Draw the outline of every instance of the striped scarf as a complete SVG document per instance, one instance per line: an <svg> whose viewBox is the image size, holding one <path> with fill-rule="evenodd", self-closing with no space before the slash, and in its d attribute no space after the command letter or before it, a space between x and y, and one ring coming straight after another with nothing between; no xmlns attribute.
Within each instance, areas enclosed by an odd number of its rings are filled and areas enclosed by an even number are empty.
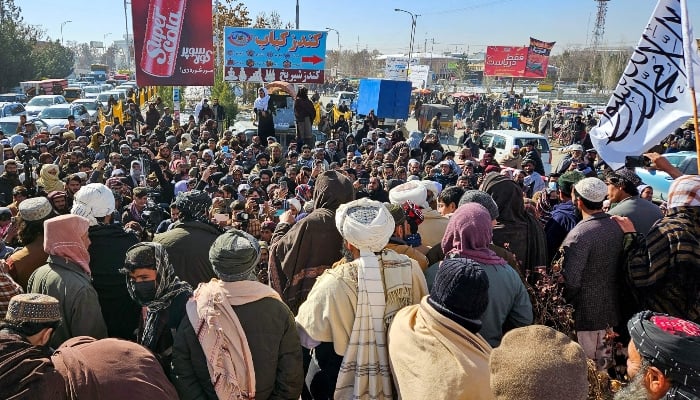
<svg viewBox="0 0 700 400"><path fill-rule="evenodd" d="M359 259L353 262L357 267L357 277L358 287L356 313L349 342L339 371L334 398L343 399L393 399L393 384L388 356L387 337L387 329L395 314L402 308L412 303L412 281L410 260L398 257L393 253L382 252L380 261L374 253L362 251ZM369 259L369 266L364 263ZM373 265L372 258L377 265ZM378 267L381 262L382 268Z"/></svg>

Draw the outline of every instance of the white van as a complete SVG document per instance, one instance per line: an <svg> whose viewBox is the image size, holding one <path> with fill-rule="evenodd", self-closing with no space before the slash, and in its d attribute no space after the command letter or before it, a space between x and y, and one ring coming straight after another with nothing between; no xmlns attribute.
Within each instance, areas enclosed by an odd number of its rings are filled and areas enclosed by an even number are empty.
<svg viewBox="0 0 700 400"><path fill-rule="evenodd" d="M496 153L495 160L499 160L505 155L510 153L514 144L524 148L526 143L534 140L537 144L536 148L539 152L544 166L545 174L549 176L551 169L552 155L548 139L544 136L528 132L512 130L486 130L481 136L484 147L492 147L496 149Z"/></svg>

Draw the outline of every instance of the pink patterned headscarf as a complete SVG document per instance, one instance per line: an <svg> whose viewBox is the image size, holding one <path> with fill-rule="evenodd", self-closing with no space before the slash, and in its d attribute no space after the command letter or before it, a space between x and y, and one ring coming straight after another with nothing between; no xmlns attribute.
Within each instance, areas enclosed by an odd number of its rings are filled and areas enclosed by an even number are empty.
<svg viewBox="0 0 700 400"><path fill-rule="evenodd" d="M44 221L44 250L47 254L65 258L78 265L89 275L91 274L89 263L90 257L88 250L90 243L88 236L89 220L78 215L68 214L52 218Z"/></svg>
<svg viewBox="0 0 700 400"><path fill-rule="evenodd" d="M493 265L499 265L508 263L487 247L492 242L493 234L493 229L492 220L487 209L478 203L468 203L458 207L451 217L448 224L441 243L445 256L455 255L473 260L479 263Z"/></svg>

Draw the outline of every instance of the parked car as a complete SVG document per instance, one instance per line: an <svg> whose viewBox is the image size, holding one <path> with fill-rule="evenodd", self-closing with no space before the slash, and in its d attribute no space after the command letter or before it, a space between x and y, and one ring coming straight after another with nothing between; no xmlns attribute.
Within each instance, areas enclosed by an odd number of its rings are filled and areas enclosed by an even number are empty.
<svg viewBox="0 0 700 400"><path fill-rule="evenodd" d="M66 101L71 102L77 99L79 99L83 97L83 89L79 87L68 87L63 90L63 95L66 100Z"/></svg>
<svg viewBox="0 0 700 400"><path fill-rule="evenodd" d="M89 116L90 114L91 121L99 121L100 117L104 111L102 103L95 98L89 99L79 99L72 102L71 104L78 104L83 106L87 109Z"/></svg>
<svg viewBox="0 0 700 400"><path fill-rule="evenodd" d="M108 100L111 95L114 99L123 103L126 102L126 97L125 92L121 91L117 91L111 90L113 91L102 92L97 96L97 100L101 102L106 110L108 107Z"/></svg>
<svg viewBox="0 0 700 400"><path fill-rule="evenodd" d="M0 102L17 102L22 104L26 104L28 100L27 96L25 94L19 93L7 93L3 94L0 94Z"/></svg>
<svg viewBox="0 0 700 400"><path fill-rule="evenodd" d="M93 99L97 97L102 91L102 86L100 85L89 85L83 87L84 98L89 99Z"/></svg>
<svg viewBox="0 0 700 400"><path fill-rule="evenodd" d="M0 118L0 131L4 132L7 138L15 133L17 128L20 121L20 115L11 116L5 117ZM44 121L38 118L34 117L27 117L27 122L34 123L35 127L35 133L45 127L49 128L48 124Z"/></svg>
<svg viewBox="0 0 700 400"><path fill-rule="evenodd" d="M653 189L653 200L659 202L668 200L668 192L673 180L667 173L651 168L643 168L639 167L635 169L636 174L640 177L644 184L651 186ZM668 160L670 164L677 168L685 175L698 175L697 162L697 153L693 151L683 151L663 155Z"/></svg>
<svg viewBox="0 0 700 400"><path fill-rule="evenodd" d="M492 147L496 149L496 154L494 158L497 160L510 153L514 145L518 145L522 149L527 142L534 141L537 143L536 150L537 148L544 166L545 174L549 175L551 171L552 154L548 140L545 136L523 131L509 130L486 130L481 136L484 147Z"/></svg>
<svg viewBox="0 0 700 400"><path fill-rule="evenodd" d="M68 117L72 115L77 123L84 119L91 121L91 118L85 106L80 104L60 104L48 107L41 111L39 117L47 123L50 128L54 126L65 126L68 122Z"/></svg>
<svg viewBox="0 0 700 400"><path fill-rule="evenodd" d="M26 115L26 111L24 107L21 103L15 102L0 102L0 117L12 116L17 115Z"/></svg>
<svg viewBox="0 0 700 400"><path fill-rule="evenodd" d="M40 95L34 97L26 104L25 108L28 116L38 116L43 109L53 105L63 104L67 104L66 99L61 95Z"/></svg>

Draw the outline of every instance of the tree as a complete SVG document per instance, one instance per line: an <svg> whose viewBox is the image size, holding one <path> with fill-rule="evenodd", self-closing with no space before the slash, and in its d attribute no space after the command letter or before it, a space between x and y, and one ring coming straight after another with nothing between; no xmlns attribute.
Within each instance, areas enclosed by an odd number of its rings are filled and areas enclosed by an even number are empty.
<svg viewBox="0 0 700 400"><path fill-rule="evenodd" d="M13 0L0 0L0 72L0 90L6 91L15 86L21 81L30 77L33 72L33 67L31 61L32 42L35 38L32 28L24 24L21 14L21 9L15 5Z"/></svg>
<svg viewBox="0 0 700 400"><path fill-rule="evenodd" d="M255 22L253 25L254 28L283 29L293 29L295 25L290 22L283 24L280 14L274 10L270 12L269 16L264 12L260 12L256 17Z"/></svg>
<svg viewBox="0 0 700 400"><path fill-rule="evenodd" d="M38 79L43 78L61 78L69 75L72 71L74 63L74 54L70 49L63 46L57 41L41 42L36 43L32 52L32 62L34 66L34 78Z"/></svg>
<svg viewBox="0 0 700 400"><path fill-rule="evenodd" d="M215 82L212 91L212 98L218 98L219 104L224 107L227 119L225 123L225 127L229 126L229 121L232 121L236 116L238 112L237 100L229 83L224 81L222 73L215 76Z"/></svg>

